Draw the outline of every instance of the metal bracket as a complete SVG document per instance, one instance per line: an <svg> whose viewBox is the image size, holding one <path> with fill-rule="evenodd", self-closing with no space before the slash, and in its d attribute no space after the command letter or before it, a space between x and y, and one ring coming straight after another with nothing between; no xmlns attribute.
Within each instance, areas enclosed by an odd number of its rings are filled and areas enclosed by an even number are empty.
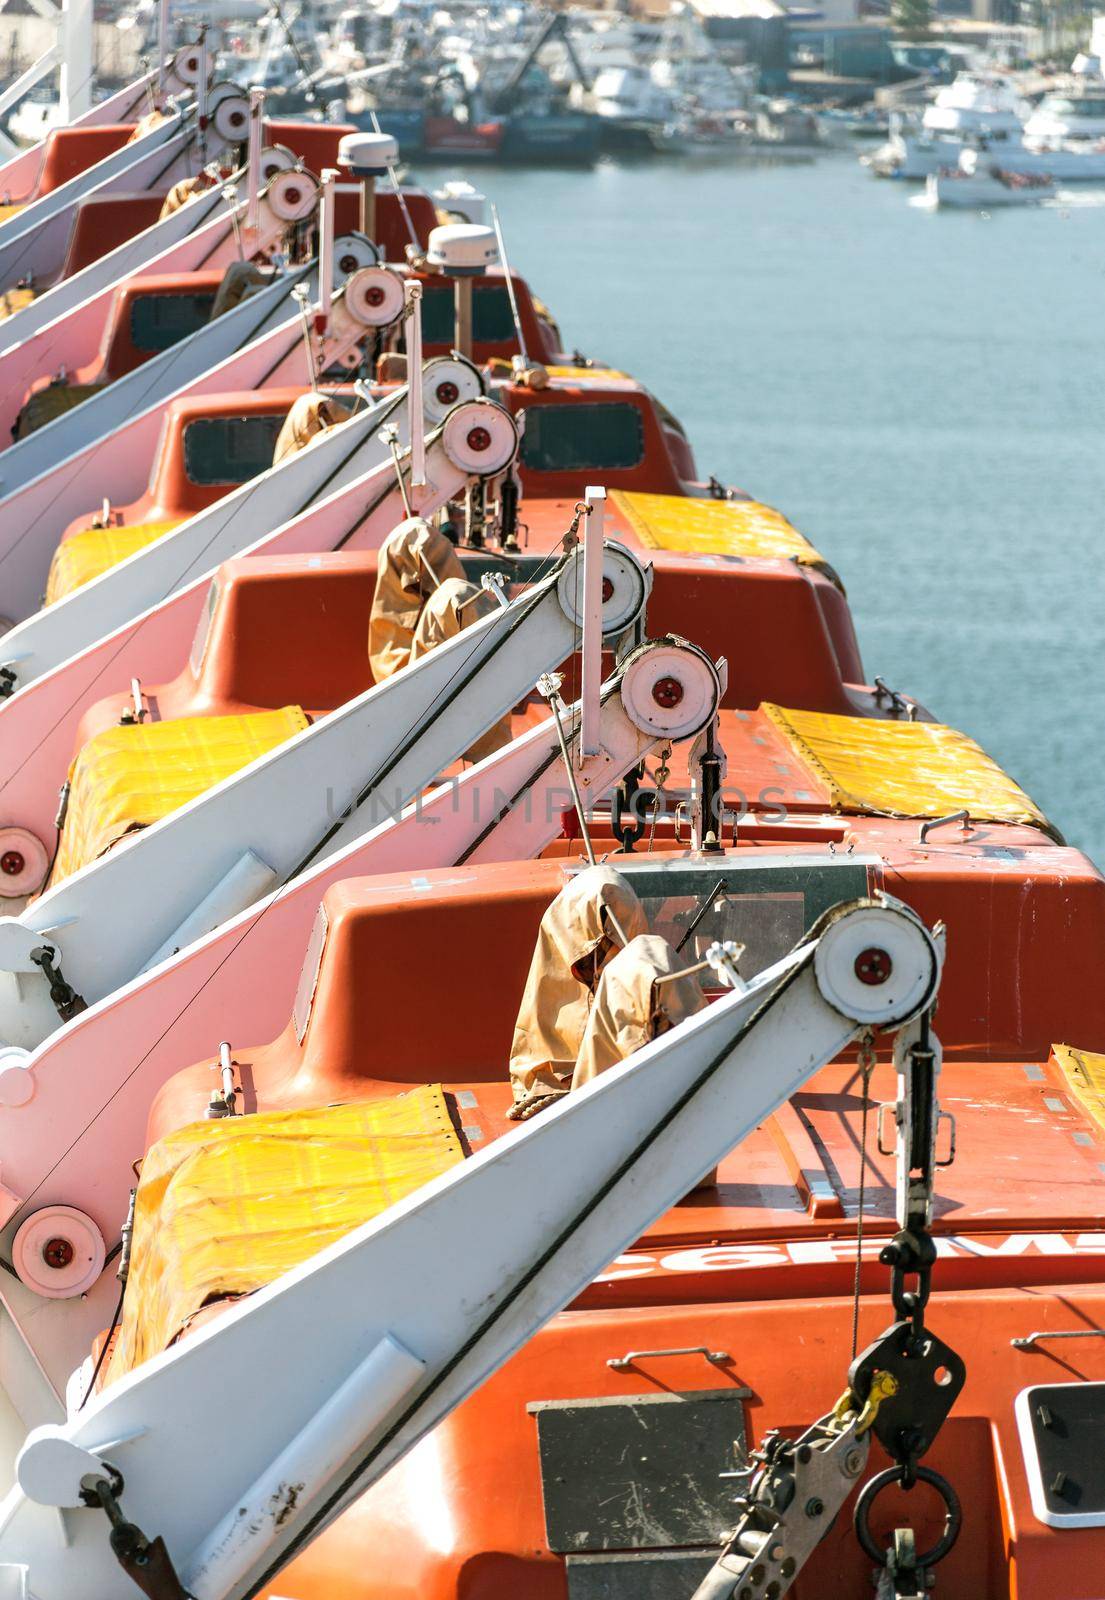
<svg viewBox="0 0 1105 1600"><path fill-rule="evenodd" d="M733 1358L729 1352L712 1350L704 1345L692 1347L679 1347L644 1350L632 1350L617 1358L609 1358L606 1364L611 1368L618 1371L625 1371L640 1359L692 1355L701 1355L709 1362L716 1365L731 1363Z"/></svg>
<svg viewBox="0 0 1105 1600"><path fill-rule="evenodd" d="M506 594L503 576L500 572L491 572L482 574L480 581L480 589L489 594L496 600L500 607L505 609L510 603Z"/></svg>
<svg viewBox="0 0 1105 1600"><path fill-rule="evenodd" d="M1052 1331L1046 1330L1036 1330L1026 1336L1011 1339L1010 1343L1013 1348L1024 1350L1034 1349L1041 1341L1046 1341L1088 1338L1105 1338L1105 1329L1086 1328L1082 1329Z"/></svg>
<svg viewBox="0 0 1105 1600"><path fill-rule="evenodd" d="M975 831L971 824L969 810L965 808L923 822L919 828L918 842L925 843L929 834L936 829L957 822L962 823L962 831L964 835L969 835Z"/></svg>
<svg viewBox="0 0 1105 1600"><path fill-rule="evenodd" d="M881 1102L876 1109L876 1140L878 1153L886 1158L895 1155L895 1145L894 1141L887 1143L884 1137L885 1115L889 1111L894 1118L895 1128L895 1140L899 1105L897 1101Z"/></svg>
<svg viewBox="0 0 1105 1600"><path fill-rule="evenodd" d="M746 989L748 984L738 971L738 963L745 947L734 940L713 943L705 953L704 959L710 966L718 979L725 987L739 991Z"/></svg>
<svg viewBox="0 0 1105 1600"><path fill-rule="evenodd" d="M87 1009L87 1002L65 979L59 964L55 965L57 952L52 946L42 945L30 951L29 958L42 972L48 983L50 998L62 1021L66 1022Z"/></svg>
<svg viewBox="0 0 1105 1600"><path fill-rule="evenodd" d="M725 1600L752 1592L785 1595L828 1530L867 1464L870 1437L858 1435L859 1413L839 1414L835 1411L822 1418L796 1440L769 1433L756 1457L762 1464L748 1489L737 1498L738 1520L719 1557L694 1594L693 1600Z"/></svg>
<svg viewBox="0 0 1105 1600"><path fill-rule="evenodd" d="M897 717L903 716L909 721L916 721L917 704L890 687L880 675L873 678L875 703L880 706L889 705L892 714Z"/></svg>
<svg viewBox="0 0 1105 1600"><path fill-rule="evenodd" d="M98 1477L88 1485L85 1497L86 1505L102 1507L111 1525L110 1546L121 1568L150 1600L192 1600L177 1574L162 1537L148 1539L136 1525L127 1521L118 1500L123 1487L123 1480L116 1470L108 1467L111 1477Z"/></svg>
<svg viewBox="0 0 1105 1600"><path fill-rule="evenodd" d="M126 725L141 724L147 714L147 709L143 702L143 695L140 680L132 677L130 685L132 705L124 709L120 716L120 725Z"/></svg>

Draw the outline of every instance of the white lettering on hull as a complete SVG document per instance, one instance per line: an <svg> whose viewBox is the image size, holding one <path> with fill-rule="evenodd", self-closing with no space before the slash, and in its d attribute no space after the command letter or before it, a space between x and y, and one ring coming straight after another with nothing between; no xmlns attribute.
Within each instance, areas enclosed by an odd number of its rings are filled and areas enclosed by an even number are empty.
<svg viewBox="0 0 1105 1600"><path fill-rule="evenodd" d="M632 1252L619 1257L595 1282L604 1283L674 1274L770 1269L798 1265L831 1265L855 1260L855 1240L846 1239L816 1239L687 1247L659 1254ZM936 1240L937 1257L954 1258L1004 1259L1033 1255L1056 1257L1105 1255L1105 1231L1073 1234L1048 1233L978 1236L939 1235ZM878 1237L864 1240L863 1258L876 1259L886 1240Z"/></svg>

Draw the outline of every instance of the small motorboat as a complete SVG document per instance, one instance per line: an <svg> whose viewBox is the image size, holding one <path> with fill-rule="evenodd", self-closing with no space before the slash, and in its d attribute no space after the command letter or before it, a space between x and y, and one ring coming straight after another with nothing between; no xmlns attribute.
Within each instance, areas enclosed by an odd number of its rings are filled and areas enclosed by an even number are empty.
<svg viewBox="0 0 1105 1600"><path fill-rule="evenodd" d="M988 211L997 207L1037 205L1053 197L1056 191L1054 182L1048 173L1030 174L1010 170L996 162L984 161L976 150L963 151L958 166L943 168L926 179L923 203L930 208L947 207Z"/></svg>
<svg viewBox="0 0 1105 1600"><path fill-rule="evenodd" d="M1071 140L1029 143L1016 134L976 136L965 142L953 136L942 137L907 131L894 127L886 143L860 161L876 176L919 182L960 164L964 156L971 152L977 160L994 162L1006 173L1019 176L1047 176L1060 183L1105 183L1105 140L1092 145Z"/></svg>

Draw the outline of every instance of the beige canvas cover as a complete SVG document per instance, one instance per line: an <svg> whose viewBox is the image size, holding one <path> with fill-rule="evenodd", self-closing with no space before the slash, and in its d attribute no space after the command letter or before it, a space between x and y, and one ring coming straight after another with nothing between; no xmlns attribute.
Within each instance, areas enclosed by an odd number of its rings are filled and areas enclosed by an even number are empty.
<svg viewBox="0 0 1105 1600"><path fill-rule="evenodd" d="M273 280L254 263L240 260L231 262L227 267L214 299L210 315L212 321L235 307L251 295Z"/></svg>
<svg viewBox="0 0 1105 1600"><path fill-rule="evenodd" d="M465 579L451 577L445 579L424 604L414 632L409 658L411 664L496 609L497 603L491 594ZM465 752L465 758L474 762L482 759L509 743L512 737L511 719L508 713Z"/></svg>
<svg viewBox="0 0 1105 1600"><path fill-rule="evenodd" d="M554 1096L569 1091L597 985L604 966L625 945L648 930L644 910L629 882L612 867L601 865L588 868L570 879L543 915L515 1027L509 1067L514 1100L511 1116L519 1120Z"/></svg>
<svg viewBox="0 0 1105 1600"><path fill-rule="evenodd" d="M193 198L211 187L211 181L206 174L202 173L181 180L171 187L165 197L159 215L160 220L172 215Z"/></svg>
<svg viewBox="0 0 1105 1600"><path fill-rule="evenodd" d="M634 938L626 948L615 955L603 971L588 1019L570 1087L579 1088L707 1005L706 998L694 976L678 975L687 965L663 937L647 934Z"/></svg>
<svg viewBox="0 0 1105 1600"><path fill-rule="evenodd" d="M273 466L303 449L317 436L352 416L352 409L318 391L310 391L299 396L292 405L277 437L273 457Z"/></svg>
<svg viewBox="0 0 1105 1600"><path fill-rule="evenodd" d="M452 544L446 536L421 518L411 518L399 525L384 542L379 553L376 583L369 624L368 653L375 683L382 682L409 663L414 636L424 603L447 578L464 579L463 569Z"/></svg>
<svg viewBox="0 0 1105 1600"><path fill-rule="evenodd" d="M167 119L167 113L155 108L138 118L131 133L126 142L128 146L137 142L147 134L163 124Z"/></svg>

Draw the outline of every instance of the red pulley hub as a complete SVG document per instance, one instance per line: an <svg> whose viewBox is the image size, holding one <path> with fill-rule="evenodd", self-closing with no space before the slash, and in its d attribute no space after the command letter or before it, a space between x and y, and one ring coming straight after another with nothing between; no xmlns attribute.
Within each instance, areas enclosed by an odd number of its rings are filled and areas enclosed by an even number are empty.
<svg viewBox="0 0 1105 1600"><path fill-rule="evenodd" d="M62 1270L71 1264L75 1255L74 1247L70 1241L58 1236L49 1239L42 1250L42 1258L49 1267L56 1270Z"/></svg>
<svg viewBox="0 0 1105 1600"><path fill-rule="evenodd" d="M459 399L459 387L454 381L446 380L439 383L436 388L435 393L438 402L443 405L452 405ZM472 448L477 448L474 444ZM471 444L471 435L469 440Z"/></svg>
<svg viewBox="0 0 1105 1600"><path fill-rule="evenodd" d="M9 876L17 876L24 871L26 864L24 855L17 850L9 849L0 856L0 872Z"/></svg>
<svg viewBox="0 0 1105 1600"><path fill-rule="evenodd" d="M887 982L894 968L889 952L877 947L870 947L859 953L854 962L855 974L859 981L870 986L877 986Z"/></svg>
<svg viewBox="0 0 1105 1600"><path fill-rule="evenodd" d="M469 430L467 437L467 444L474 453L483 453L490 447L492 440L490 431L484 427L478 426Z"/></svg>
<svg viewBox="0 0 1105 1600"><path fill-rule="evenodd" d="M652 696L657 705L665 709L672 709L678 706L683 700L685 691L683 686L679 680L671 676L664 676L657 680L652 689Z"/></svg>
<svg viewBox="0 0 1105 1600"><path fill-rule="evenodd" d="M612 580L608 577L604 575L602 583L602 600L605 605L613 596L614 592L614 585Z"/></svg>

